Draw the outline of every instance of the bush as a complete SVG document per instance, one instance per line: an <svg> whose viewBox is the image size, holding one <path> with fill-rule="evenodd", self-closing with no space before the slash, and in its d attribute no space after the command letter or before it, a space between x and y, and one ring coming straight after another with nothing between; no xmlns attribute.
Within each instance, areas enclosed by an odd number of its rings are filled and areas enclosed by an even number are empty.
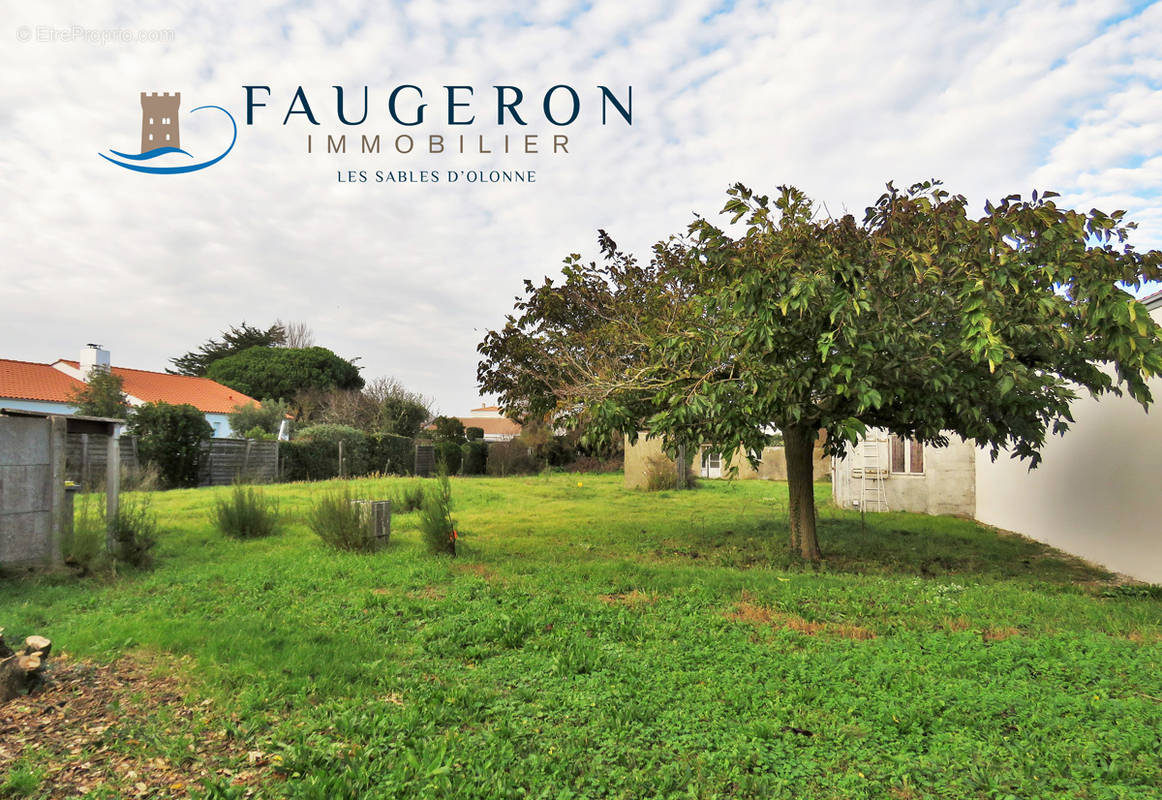
<svg viewBox="0 0 1162 800"><path fill-rule="evenodd" d="M232 538L245 539L269 536L278 532L280 522L277 504L275 500L266 497L261 489L236 485L228 498L216 500L214 511L214 523L226 535Z"/></svg>
<svg viewBox="0 0 1162 800"><path fill-rule="evenodd" d="M421 509L425 498L425 487L420 481L412 481L407 484L401 485L390 499L393 513L408 513Z"/></svg>
<svg viewBox="0 0 1162 800"><path fill-rule="evenodd" d="M453 442L459 445L465 441L465 428L463 424L459 419L445 416L438 416L431 422L434 429L434 439L438 442Z"/></svg>
<svg viewBox="0 0 1162 800"><path fill-rule="evenodd" d="M435 461L437 470L451 474L459 474L462 460L461 445L453 441L438 441L435 445Z"/></svg>
<svg viewBox="0 0 1162 800"><path fill-rule="evenodd" d="M487 465L487 472L490 476L503 477L511 475L530 474L539 471L539 467L535 459L528 454L528 446L516 440L492 443L488 446Z"/></svg>
<svg viewBox="0 0 1162 800"><path fill-rule="evenodd" d="M321 424L302 429L297 435L295 440L284 444L280 449L284 454L284 479L289 480L319 480L340 476L339 442L343 442L343 467L342 472L343 476L363 475L371 471L370 448L366 434L350 426L331 424Z"/></svg>
<svg viewBox="0 0 1162 800"><path fill-rule="evenodd" d="M648 492L671 490L678 488L677 471L675 461L663 455L656 455L646 459L644 490ZM694 488L696 481L696 477L692 468L687 468L686 489Z"/></svg>
<svg viewBox="0 0 1162 800"><path fill-rule="evenodd" d="M555 436L542 447L542 454L549 467L565 467L572 463L578 457L575 449L564 436Z"/></svg>
<svg viewBox="0 0 1162 800"><path fill-rule="evenodd" d="M112 556L117 561L137 567L148 566L151 561L150 551L157 545L158 525L156 516L150 511L149 500L122 497L118 509L118 514L113 528L112 539L114 550Z"/></svg>
<svg viewBox="0 0 1162 800"><path fill-rule="evenodd" d="M464 433L465 437L469 442L483 440L484 436L484 430L480 427L466 427Z"/></svg>
<svg viewBox="0 0 1162 800"><path fill-rule="evenodd" d="M128 433L137 437L138 453L143 462L155 465L166 488L198 486L203 453L202 444L212 436L213 429L201 411L189 404L173 405L162 402L144 404L136 409L130 420Z"/></svg>
<svg viewBox="0 0 1162 800"><path fill-rule="evenodd" d="M448 554L455 556L458 537L454 521L451 516L451 483L446 473L441 473L436 486L431 488L426 494L419 516L419 525L423 539L429 552L435 554Z"/></svg>
<svg viewBox="0 0 1162 800"><path fill-rule="evenodd" d="M466 475L484 475L487 470L488 446L483 440L471 440L461 446L462 456L462 473Z"/></svg>
<svg viewBox="0 0 1162 800"><path fill-rule="evenodd" d="M339 550L358 552L372 552L377 545L372 519L363 506L358 504L349 489L323 495L316 503L308 514L308 527L328 545Z"/></svg>
<svg viewBox="0 0 1162 800"><path fill-rule="evenodd" d="M65 555L65 562L78 570L82 576L97 571L107 563L106 541L107 531L105 521L105 499L103 495L91 494L74 494L73 529Z"/></svg>
<svg viewBox="0 0 1162 800"><path fill-rule="evenodd" d="M369 461L373 469L389 474L411 475L414 471L414 440L408 437L391 434L382 434L368 438L368 445L370 453Z"/></svg>
<svg viewBox="0 0 1162 800"><path fill-rule="evenodd" d="M236 405L228 417L233 435L245 438L273 438L278 432L282 423L291 411L290 403L285 401L266 399L259 405L251 403L243 405Z"/></svg>

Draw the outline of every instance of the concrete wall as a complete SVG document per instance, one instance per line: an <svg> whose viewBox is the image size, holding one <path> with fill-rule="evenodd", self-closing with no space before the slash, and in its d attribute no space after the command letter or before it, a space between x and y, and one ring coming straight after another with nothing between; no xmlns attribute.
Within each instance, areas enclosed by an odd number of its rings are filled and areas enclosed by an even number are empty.
<svg viewBox="0 0 1162 800"><path fill-rule="evenodd" d="M953 437L949 445L942 448L924 446L924 472L920 474L892 474L887 471L890 464L887 442L877 443L880 450L879 462L885 470L883 481L889 510L918 513L972 517L975 513L976 469L976 448L958 437ZM833 473L833 498L835 503L843 508L856 509L863 479L858 472L861 461L860 453L856 451L835 462Z"/></svg>
<svg viewBox="0 0 1162 800"><path fill-rule="evenodd" d="M1063 437L1049 436L1042 450L1043 460L1038 468L1030 472L1026 463L1012 460L1003 452L994 463L984 451L977 453L977 518L982 522L1025 535L1145 581L1162 583L1162 505L1159 501L1162 464L1162 408L1147 414L1131 398L1107 396L1097 402L1085 394L1071 405L1075 422ZM1149 383L1156 403L1162 402L1162 380L1156 379ZM1156 321L1162 322L1162 308L1151 312Z"/></svg>
<svg viewBox="0 0 1162 800"><path fill-rule="evenodd" d="M64 419L53 420L42 418L0 417L0 566L50 565L61 563L65 521L64 516Z"/></svg>
<svg viewBox="0 0 1162 800"><path fill-rule="evenodd" d="M648 467L651 460L660 458L665 459L676 471L676 462L665 454L661 440L643 435L638 436L637 443L631 444L626 436L624 451L624 484L626 488L636 489L644 488L647 482Z"/></svg>
<svg viewBox="0 0 1162 800"><path fill-rule="evenodd" d="M676 468L675 460L668 457L663 450L661 440L641 434L635 444L630 444L627 437L624 448L625 454L624 471L626 488L640 488L645 485L648 465L651 459L663 458ZM783 447L765 447L758 469L752 468L741 445L732 458L729 471L724 460L722 478L730 478L730 470L737 468L736 478L740 480L751 480L756 479L786 481L786 465ZM825 480L830 474L830 459L824 455L819 445L815 452L814 480ZM698 476L701 464L699 452L690 452L693 475Z"/></svg>
<svg viewBox="0 0 1162 800"><path fill-rule="evenodd" d="M737 466L737 478L741 480L753 479L783 481L787 480L785 453L782 446L764 448L758 468L752 467L742 447L740 447L731 462L732 467ZM830 474L830 458L824 454L821 446L815 448L813 475L815 481L825 480Z"/></svg>

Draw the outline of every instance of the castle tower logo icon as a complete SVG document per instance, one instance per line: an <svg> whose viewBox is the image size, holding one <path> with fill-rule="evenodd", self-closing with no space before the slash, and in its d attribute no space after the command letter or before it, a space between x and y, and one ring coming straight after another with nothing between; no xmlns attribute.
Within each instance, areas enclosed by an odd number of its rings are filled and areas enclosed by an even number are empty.
<svg viewBox="0 0 1162 800"><path fill-rule="evenodd" d="M109 149L112 156L102 153L98 154L108 162L129 170L150 174L177 174L197 171L208 167L222 160L232 150L237 138L237 125L232 115L225 109L216 105L204 105L193 108L189 113L212 109L222 112L230 121L232 128L232 138L228 146L215 157L195 163L184 163L172 156L183 156L192 160L196 156L181 147L180 118L181 93L154 93L140 92L140 101L142 114L140 153L134 154ZM167 163L152 164L142 163L161 158Z"/></svg>

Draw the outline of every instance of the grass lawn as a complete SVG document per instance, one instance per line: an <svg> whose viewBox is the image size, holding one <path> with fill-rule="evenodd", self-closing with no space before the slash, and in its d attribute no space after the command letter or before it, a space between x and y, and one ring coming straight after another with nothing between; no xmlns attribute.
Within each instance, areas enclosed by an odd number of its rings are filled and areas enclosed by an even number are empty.
<svg viewBox="0 0 1162 800"><path fill-rule="evenodd" d="M175 491L151 496L165 530L153 570L110 578L38 578L0 583L0 621L12 641L39 632L68 652L63 664L131 658L181 678L178 700L154 702L147 693L117 701L112 727L73 751L31 746L0 771L0 796L56 797L53 775L99 751L178 765L199 759L207 740L235 742L202 785L146 786L116 771L90 796L361 798L1145 798L1162 796L1162 600L1154 588L1113 585L1108 575L1042 546L961 520L897 514L859 515L831 508L827 484L817 486L824 568L798 568L786 557L786 484L703 482L696 491L647 494L623 490L620 475L453 480L462 556L454 560L424 554L413 515L395 516L391 547L372 556L326 551L302 523L311 501L337 483L271 486L289 525L277 538L242 542L225 539L208 521L212 502L229 489ZM361 495L386 497L395 480L351 481ZM144 715L127 713L134 702L152 708Z"/></svg>

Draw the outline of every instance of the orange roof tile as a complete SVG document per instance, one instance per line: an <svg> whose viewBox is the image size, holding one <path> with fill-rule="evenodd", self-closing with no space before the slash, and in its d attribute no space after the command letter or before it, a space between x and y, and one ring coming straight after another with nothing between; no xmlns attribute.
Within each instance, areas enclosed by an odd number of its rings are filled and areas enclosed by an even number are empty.
<svg viewBox="0 0 1162 800"><path fill-rule="evenodd" d="M0 359L0 398L6 398L69 403L72 391L82 389L84 384L48 364Z"/></svg>
<svg viewBox="0 0 1162 800"><path fill-rule="evenodd" d="M519 435L522 429L521 425L507 418L485 417L460 417L459 419L466 428L473 427L481 428L486 435Z"/></svg>
<svg viewBox="0 0 1162 800"><path fill-rule="evenodd" d="M229 413L238 405L258 402L249 396L206 378L161 373L114 366L111 371L123 379L123 392L146 402L164 402L172 404L187 403L206 413ZM75 369L80 367L77 361L61 360Z"/></svg>

